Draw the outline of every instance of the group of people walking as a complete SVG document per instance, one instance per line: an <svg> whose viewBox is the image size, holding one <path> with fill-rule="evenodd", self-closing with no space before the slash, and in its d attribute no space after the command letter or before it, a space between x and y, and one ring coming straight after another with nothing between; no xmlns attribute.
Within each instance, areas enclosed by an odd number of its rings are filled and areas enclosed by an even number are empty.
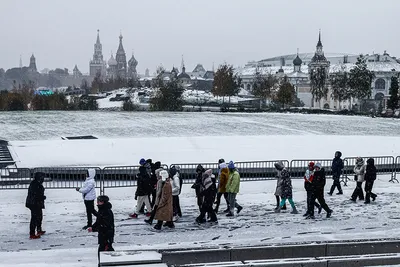
<svg viewBox="0 0 400 267"><path fill-rule="evenodd" d="M148 217L145 222L151 225L156 220L155 229L159 230L163 227L175 228L174 222L178 221L182 214L179 197L183 183L178 166L171 166L169 171L163 169L160 162L152 163L151 159L141 159L138 173L136 177L137 185L135 194L136 206L135 212L130 214L130 218L138 218L141 213ZM233 161L227 163L221 158L218 162L218 172L216 176L211 169L206 170L199 164L196 169L196 179L192 187L195 191L199 213L195 220L197 224L210 223L218 223L217 213L220 213L221 199L223 195L226 203L226 209L222 211L229 217L239 214L243 208L236 199L240 189L240 174ZM112 207L108 197L104 195L96 197L95 169L88 169L86 179L81 187L76 188L83 198L87 216L87 224L82 228L91 232L98 232L99 251L108 251L113 250L114 235L115 231ZM320 214L325 209L327 219L331 216L333 211L328 206L324 197L324 190L326 183L326 177L325 170L320 163L309 162L308 167L304 175L304 187L307 193L307 209L304 215L307 219L314 219L315 207ZM30 239L38 239L47 232L42 229L43 212L45 199L43 183L45 174L37 171L34 176L34 180L30 184L25 206L31 210L30 233ZM371 200L375 201L377 195L372 192L373 186L376 179L376 169L373 158L369 158L365 164L363 159L358 157L354 168L356 187L351 197L351 201L363 200L365 204L369 204ZM298 211L294 202L290 173L281 161L274 163L277 174L277 183L275 192L276 200L275 212L279 213L286 208L287 200L292 208L291 214L297 214ZM339 196L343 193L340 183L340 179L344 166L341 152L337 151L331 165L333 183L328 194L332 195L337 188ZM94 202L97 198L98 212L94 207ZM96 221L92 224L92 215L96 216ZM365 181L365 199L362 185Z"/></svg>

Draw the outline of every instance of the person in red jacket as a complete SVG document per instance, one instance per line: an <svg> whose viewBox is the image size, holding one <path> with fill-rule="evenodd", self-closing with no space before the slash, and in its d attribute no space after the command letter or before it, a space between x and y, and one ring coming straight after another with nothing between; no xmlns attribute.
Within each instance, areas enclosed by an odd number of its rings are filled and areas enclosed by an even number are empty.
<svg viewBox="0 0 400 267"><path fill-rule="evenodd" d="M305 173L304 178L304 187L306 191L307 195L307 210L305 214L303 216L307 217L310 213L310 209L314 209L314 206L318 208L318 213L321 213L322 209L321 205L320 205L316 201L312 206L313 191L313 187L312 183L314 178L314 162L310 162L309 161L308 168Z"/></svg>

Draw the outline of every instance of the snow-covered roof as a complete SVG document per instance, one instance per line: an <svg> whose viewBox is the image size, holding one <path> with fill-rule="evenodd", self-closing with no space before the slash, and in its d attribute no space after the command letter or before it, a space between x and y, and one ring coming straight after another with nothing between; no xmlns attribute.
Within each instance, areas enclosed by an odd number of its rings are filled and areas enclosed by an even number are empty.
<svg viewBox="0 0 400 267"><path fill-rule="evenodd" d="M308 73L302 72L293 72L286 75L290 78L308 78L309 74L308 76Z"/></svg>
<svg viewBox="0 0 400 267"><path fill-rule="evenodd" d="M400 72L400 64L396 62L367 62L367 65L368 69L374 72L390 72L394 71L396 72ZM345 64L334 64L330 66L329 72L332 73L336 73L340 71L343 71L348 72L355 67L355 63L347 63Z"/></svg>
<svg viewBox="0 0 400 267"><path fill-rule="evenodd" d="M269 58L258 61L261 62L276 61L281 59L281 58L285 59L285 61L293 60L296 58L297 54L288 54L290 55L285 55ZM342 57L347 56L352 57L353 56L357 57L357 55L345 53L324 53L325 57L329 60L329 58L344 58ZM302 59L304 61L310 61L314 55L316 53L314 52L310 53L300 53L298 54L301 60Z"/></svg>
<svg viewBox="0 0 400 267"><path fill-rule="evenodd" d="M258 70L262 75L272 74L276 74L281 68L283 69L284 73L289 74L287 73L292 73L294 69L293 66L285 66L281 67L277 66L273 66L271 67L259 67ZM243 76L253 76L256 72L257 67L244 67L246 68L237 69L237 71L238 75ZM306 65L302 65L301 67L301 71L305 73L308 73L308 66Z"/></svg>

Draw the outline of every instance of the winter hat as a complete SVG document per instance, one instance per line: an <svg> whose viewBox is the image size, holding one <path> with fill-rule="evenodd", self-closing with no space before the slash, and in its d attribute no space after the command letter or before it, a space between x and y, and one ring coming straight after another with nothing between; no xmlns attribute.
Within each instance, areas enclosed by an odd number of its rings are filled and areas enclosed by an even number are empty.
<svg viewBox="0 0 400 267"><path fill-rule="evenodd" d="M374 165L374 159L372 158L370 158L367 160L367 164L370 165Z"/></svg>
<svg viewBox="0 0 400 267"><path fill-rule="evenodd" d="M139 162L140 165L142 165L146 164L146 160L143 158L141 158Z"/></svg>
<svg viewBox="0 0 400 267"><path fill-rule="evenodd" d="M101 195L97 197L97 201L106 203L109 202L109 197L106 195Z"/></svg>
<svg viewBox="0 0 400 267"><path fill-rule="evenodd" d="M335 153L335 157L340 158L342 155L343 154L339 151L336 151Z"/></svg>
<svg viewBox="0 0 400 267"><path fill-rule="evenodd" d="M205 170L201 164L199 164L196 169L196 172L204 172Z"/></svg>
<svg viewBox="0 0 400 267"><path fill-rule="evenodd" d="M315 166L315 168L317 168L321 169L321 163L316 163Z"/></svg>
<svg viewBox="0 0 400 267"><path fill-rule="evenodd" d="M359 157L357 157L356 162L357 165L363 165L364 163L364 162L363 158Z"/></svg>
<svg viewBox="0 0 400 267"><path fill-rule="evenodd" d="M218 164L225 163L225 160L221 158L221 159L218 160Z"/></svg>
<svg viewBox="0 0 400 267"><path fill-rule="evenodd" d="M235 169L235 166L233 161L230 161L228 165L228 167L230 170Z"/></svg>
<svg viewBox="0 0 400 267"><path fill-rule="evenodd" d="M224 162L220 164L219 165L220 169L222 169L227 168L227 164Z"/></svg>
<svg viewBox="0 0 400 267"><path fill-rule="evenodd" d="M161 172L160 170L160 175L162 180L165 181L169 176L168 172L166 170L162 170Z"/></svg>
<svg viewBox="0 0 400 267"><path fill-rule="evenodd" d="M315 162L314 164L314 162L309 162L308 167L314 167Z"/></svg>
<svg viewBox="0 0 400 267"><path fill-rule="evenodd" d="M44 178L45 174L42 172L36 172L34 176L35 180L39 180Z"/></svg>
<svg viewBox="0 0 400 267"><path fill-rule="evenodd" d="M276 169L280 171L284 169L284 165L282 161L279 161L274 164L274 165Z"/></svg>

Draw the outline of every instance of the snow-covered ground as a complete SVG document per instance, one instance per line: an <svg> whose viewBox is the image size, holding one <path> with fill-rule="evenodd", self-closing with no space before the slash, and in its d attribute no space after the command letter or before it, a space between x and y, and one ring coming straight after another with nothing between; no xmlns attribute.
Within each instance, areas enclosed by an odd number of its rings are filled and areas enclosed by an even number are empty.
<svg viewBox="0 0 400 267"><path fill-rule="evenodd" d="M12 141L10 149L18 168L75 166L128 166L137 165L141 158L151 158L156 161L160 161L165 164L192 163L214 163L220 158L236 161L267 161L283 159L289 160L298 159L331 159L337 150L342 151L344 157L365 156L400 156L400 137L362 136L312 135L284 136L270 135L272 136L208 136L184 137L116 138L91 140L62 140L40 141Z"/></svg>
<svg viewBox="0 0 400 267"><path fill-rule="evenodd" d="M198 226L193 222L198 213L193 189L188 185L184 185L181 200L183 216L176 224L176 229L157 232L143 222L143 215L136 219L129 219L128 215L135 207L134 188L107 189L106 194L110 196L115 216L116 228L115 246L116 250L127 249L135 249L139 250L178 247L213 247L273 244L293 242L301 242L389 238L387 239L400 238L400 211L398 207L400 203L400 185L387 183L388 177L380 176L376 182L374 192L378 194L377 200L370 205L366 205L362 202L352 203L349 198L355 185L352 181L348 187L344 187L344 195L326 196L327 203L334 211L332 219L326 219L324 212L316 216L316 220L305 220L302 215L306 208L305 201L306 195L303 189L303 180L293 180L294 198L300 212L296 215L289 214L290 209L279 214L274 213L275 198L273 194L275 190L276 181L243 182L237 200L245 208L236 218L228 218L223 214L218 214L219 226ZM72 263L64 266L95 266L97 234L80 230L87 222L81 195L73 190L46 190L47 199L43 226L47 233L40 240L29 240L29 210L24 207L26 190L15 191L2 191L0 206L0 218L3 230L0 234L0 250L5 251L21 251L10 253L0 253L0 266L13 266L18 263L57 262L61 256L64 263ZM221 210L225 209L225 201L222 201ZM327 185L332 184L328 179ZM38 250L33 252L24 250Z"/></svg>
<svg viewBox="0 0 400 267"><path fill-rule="evenodd" d="M105 112L75 111L71 112L61 111L38 111L34 112L0 112L0 137L10 141L25 140L41 140L58 139L62 136L79 135L93 135L103 138L144 137L164 137L221 136L275 135L345 135L400 136L400 120L395 119L360 117L362 116L346 116L302 114L262 113L257 114L243 113L217 113L203 112L199 113L173 112Z"/></svg>
<svg viewBox="0 0 400 267"><path fill-rule="evenodd" d="M74 165L136 165L140 157L151 158L167 163L213 162L222 157L228 160L240 161L290 159L332 158L335 150L341 150L344 156L372 156L387 155L398 156L400 149L400 129L398 120L324 115L272 114L172 113L78 112L0 112L0 137L11 141L11 149L20 167ZM193 190L185 184L181 198L184 216L173 231L164 231L156 233L143 223L143 216L136 220L128 219L128 214L133 211L135 204L133 197L135 188L105 189L113 204L116 222L116 249L149 249L179 247L206 247L230 245L250 245L313 241L381 238L385 239L400 238L400 210L400 184L388 184L389 176L379 176L374 190L378 195L377 201L367 206L360 202L352 203L348 200L354 187L354 181L344 188L344 195L327 197L327 203L334 211L332 219L325 219L324 214L318 215L315 221L304 220L302 214L292 215L287 212L280 214L273 213L275 199L273 195L276 181L242 182L238 200L245 208L238 217L231 219L219 214L219 225L210 228L197 226L193 222L198 212ZM72 190L46 190L47 197L44 222L44 228L49 232L39 240L28 240L29 212L24 206L27 190L1 191L0 204L0 249L5 252L0 252L0 266L54 266L54 262L64 261L57 266L96 266L96 235L79 229L86 224L84 206L80 194ZM301 180L294 180L294 198L301 213L305 212L305 194ZM94 135L101 139L95 140L62 141L59 136Z"/></svg>

